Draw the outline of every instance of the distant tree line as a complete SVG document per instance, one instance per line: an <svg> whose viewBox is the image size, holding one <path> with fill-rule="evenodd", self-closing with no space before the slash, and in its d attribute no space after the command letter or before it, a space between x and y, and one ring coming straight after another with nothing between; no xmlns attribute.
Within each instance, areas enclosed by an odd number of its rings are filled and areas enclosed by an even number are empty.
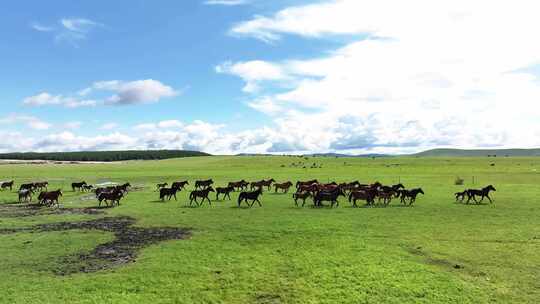
<svg viewBox="0 0 540 304"><path fill-rule="evenodd" d="M92 151L70 152L53 152L39 153L35 152L15 153L4 153L0 154L0 159L25 160L38 160L61 161L97 161L106 162L132 160L154 160L189 157L210 156L207 153L195 151L173 150L146 150L142 151L131 150L127 151Z"/></svg>

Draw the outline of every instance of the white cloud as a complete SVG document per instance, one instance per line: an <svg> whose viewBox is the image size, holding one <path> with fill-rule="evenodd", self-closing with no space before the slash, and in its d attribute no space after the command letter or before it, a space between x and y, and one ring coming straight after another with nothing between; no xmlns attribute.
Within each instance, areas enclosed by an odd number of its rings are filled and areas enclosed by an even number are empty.
<svg viewBox="0 0 540 304"><path fill-rule="evenodd" d="M10 114L0 119L0 124L12 124L23 123L29 128L35 130L47 130L51 128L52 124L43 121L36 117L28 115L14 114Z"/></svg>
<svg viewBox="0 0 540 304"><path fill-rule="evenodd" d="M95 88L103 90L107 90L117 92L112 96L106 99L106 104L115 105L125 105L147 103L154 103L164 98L174 97L180 94L179 92L168 86L158 81L151 79L140 80L129 82L114 81L100 82L96 83Z"/></svg>
<svg viewBox="0 0 540 304"><path fill-rule="evenodd" d="M79 129L81 127L82 123L83 122L77 121L71 121L73 122L68 122L64 124L63 123L63 128L68 129Z"/></svg>
<svg viewBox="0 0 540 304"><path fill-rule="evenodd" d="M534 13L539 5L534 1L519 1L519 6L514 3L486 1L370 1L338 0L288 8L269 17L257 16L232 28L230 32L274 42L290 34L310 39L323 39L336 35L346 35L350 41L340 48L318 58L297 60L288 58L275 62L249 61L222 64L215 71L235 75L246 81L244 91L255 95L248 106L275 117L273 129L291 133L288 138L275 138L276 147L316 150L406 151L438 146L481 147L493 146L506 147L518 146L528 147L540 145L540 137L534 132L540 113L535 110L540 99L540 84L537 77L524 68L540 63L540 41L532 39L540 22ZM291 87L282 86L283 81Z"/></svg>
<svg viewBox="0 0 540 304"><path fill-rule="evenodd" d="M50 32L55 30L54 27L42 25L36 22L35 22L31 24L30 27L35 30L41 32Z"/></svg>
<svg viewBox="0 0 540 304"><path fill-rule="evenodd" d="M104 25L97 22L87 19L83 18L63 18L60 20L60 24L67 30L73 32L83 33L87 33L96 27L100 27Z"/></svg>
<svg viewBox="0 0 540 304"><path fill-rule="evenodd" d="M204 2L204 4L209 5L219 5L230 6L243 5L249 3L249 1L247 0L208 0Z"/></svg>
<svg viewBox="0 0 540 304"><path fill-rule="evenodd" d="M39 94L25 98L23 104L29 106L40 106L57 105L69 108L88 107L104 104L113 105L126 105L146 103L155 103L163 99L178 96L180 92L156 80L148 79L128 82L120 81L116 80L95 82L92 86L79 91L76 97L66 97L62 95L53 95L47 92L43 92ZM102 101L94 99L81 99L97 91L111 91L115 93Z"/></svg>

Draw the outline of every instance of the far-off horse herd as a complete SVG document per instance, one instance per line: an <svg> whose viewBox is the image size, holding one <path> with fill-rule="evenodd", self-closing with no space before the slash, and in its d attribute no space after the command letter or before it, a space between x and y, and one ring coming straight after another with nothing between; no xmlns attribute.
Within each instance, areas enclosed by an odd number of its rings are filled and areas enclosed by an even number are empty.
<svg viewBox="0 0 540 304"><path fill-rule="evenodd" d="M212 179L194 181L194 187L189 196L189 205L200 207L206 202L211 205L210 193L215 192L215 202L221 198L231 200L230 193L239 192L237 203L240 208L244 202L250 208L256 203L262 207L260 198L265 190L270 191L274 188L274 193L289 193L290 189L295 186L295 190L292 196L295 206L299 207L299 200L303 208L306 204L306 200L310 199L313 207L322 207L328 202L330 207L339 206L339 197L347 198L352 207L358 207L357 201L363 201L367 207L379 206L386 207L394 200L405 206L413 206L419 194L425 194L421 188L407 189L400 183L389 186L377 182L369 184L363 184L358 181L339 183L334 182L322 183L315 179L307 181L298 181L294 184L290 181L279 183L272 179L249 182L244 180L229 182L226 186L214 188L214 183ZM98 208L103 203L108 207L118 206L129 191L131 187L130 183L110 185L91 185L84 181L71 183L72 192L93 192L98 202ZM38 193L37 202L40 206L59 207L59 199L62 195L62 190L48 191L48 181L39 182L24 183L19 186L18 195L19 203L30 203L34 195ZM497 189L490 185L481 189L469 189L455 193L455 201L468 204L472 201L479 205L486 197L492 203L490 192ZM176 194L185 189L189 185L189 181L177 181L170 184L166 182L157 184L156 189L159 194L159 199L164 202L173 198L177 200ZM11 181L0 182L0 191L8 189L12 192L15 182Z"/></svg>

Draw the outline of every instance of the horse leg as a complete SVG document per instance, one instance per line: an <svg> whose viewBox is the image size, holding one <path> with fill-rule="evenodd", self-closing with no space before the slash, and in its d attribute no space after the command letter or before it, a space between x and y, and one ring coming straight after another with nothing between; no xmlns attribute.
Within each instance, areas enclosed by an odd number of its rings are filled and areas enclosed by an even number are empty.
<svg viewBox="0 0 540 304"><path fill-rule="evenodd" d="M206 200L208 200L209 204L210 207L211 205L211 201L207 195ZM203 200L204 202L204 199Z"/></svg>
<svg viewBox="0 0 540 304"><path fill-rule="evenodd" d="M260 201L259 201L257 197L256 202L260 205L258 206L262 207L262 205Z"/></svg>
<svg viewBox="0 0 540 304"><path fill-rule="evenodd" d="M489 194L486 195L486 196L490 202L491 205L493 202L491 198L490 199Z"/></svg>

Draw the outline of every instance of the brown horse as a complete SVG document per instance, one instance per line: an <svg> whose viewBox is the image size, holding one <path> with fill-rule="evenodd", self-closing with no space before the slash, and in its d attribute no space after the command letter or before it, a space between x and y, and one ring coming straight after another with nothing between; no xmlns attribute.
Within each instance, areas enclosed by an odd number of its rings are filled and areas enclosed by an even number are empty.
<svg viewBox="0 0 540 304"><path fill-rule="evenodd" d="M258 188L257 190L249 192L245 191L246 192L241 192L238 198L238 207L240 207L242 202L245 201L248 206L252 207L256 201L258 203L261 208L263 206L262 205L259 199L259 196L261 196L263 191L262 192L262 188ZM251 206L248 201L252 201Z"/></svg>
<svg viewBox="0 0 540 304"><path fill-rule="evenodd" d="M111 202L111 206L118 205L120 205L120 201L123 197L124 196L124 192L117 188L116 188L111 191L106 192L102 192L98 195L97 200L98 198L99 203L98 207L100 207L102 202L104 201L105 202L107 206L109 206L109 202Z"/></svg>
<svg viewBox="0 0 540 304"><path fill-rule="evenodd" d="M44 205L51 206L55 205L59 206L59 197L62 196L62 192L59 188L58 190L49 192L41 192L39 196L38 195L39 204Z"/></svg>
<svg viewBox="0 0 540 304"><path fill-rule="evenodd" d="M10 181L2 182L0 186L0 190L5 190L3 189L9 188L9 189L11 192L14 184L14 181L12 180Z"/></svg>
<svg viewBox="0 0 540 304"><path fill-rule="evenodd" d="M183 190L187 184L188 186L189 184L189 182L187 181L182 181L178 182L173 182L171 186L171 188L175 188L179 190Z"/></svg>
<svg viewBox="0 0 540 304"><path fill-rule="evenodd" d="M349 202L351 202L353 207L357 207L357 200L362 200L366 201L366 205L373 205L375 202L375 198L377 195L377 191L375 190L356 190L358 191L353 191L350 193L348 198Z"/></svg>
<svg viewBox="0 0 540 304"><path fill-rule="evenodd" d="M273 183L276 181L272 178L268 180L263 180L255 182L252 182L250 185L250 189L252 190L256 188L260 188L267 187L268 191L269 189L270 191L272 183Z"/></svg>
<svg viewBox="0 0 540 304"><path fill-rule="evenodd" d="M131 187L131 185L128 181L127 183L114 187L120 191L122 191L124 194L128 192L130 187Z"/></svg>
<svg viewBox="0 0 540 304"><path fill-rule="evenodd" d="M231 200L230 195L231 192L234 192L234 187L230 186L226 187L218 187L214 190L216 190L216 200L219 200L219 195L222 194L223 194L223 199L227 198L230 200Z"/></svg>
<svg viewBox="0 0 540 304"><path fill-rule="evenodd" d="M278 189L283 190L283 193L288 193L288 192L290 188L293 184L292 182L288 181L283 183L278 183L274 184L276 194L278 191Z"/></svg>
<svg viewBox="0 0 540 304"><path fill-rule="evenodd" d="M297 188L297 192L309 192L314 195L315 193L319 191L319 189L318 184L314 183L312 184L307 185L302 185Z"/></svg>
<svg viewBox="0 0 540 304"><path fill-rule="evenodd" d="M308 181L297 181L296 186L297 189L301 187L302 186L306 186L314 184L318 184L318 180L316 179Z"/></svg>
<svg viewBox="0 0 540 304"><path fill-rule="evenodd" d="M211 187L213 186L209 186L205 189L201 190L195 190L190 193L190 206L192 205L193 201L199 206L201 206L204 202L206 200L208 201L209 205L211 205L211 201L209 198L209 193L211 192L215 192L215 190ZM197 202L197 198L202 198L201 203Z"/></svg>
<svg viewBox="0 0 540 304"><path fill-rule="evenodd" d="M244 190L249 184L248 182L242 179L241 181L235 182L229 182L227 186L235 188L235 192L237 190Z"/></svg>
<svg viewBox="0 0 540 304"><path fill-rule="evenodd" d="M195 189L204 189L211 186L211 185L215 182L211 179L207 180L199 180L195 182Z"/></svg>
<svg viewBox="0 0 540 304"><path fill-rule="evenodd" d="M84 181L80 182L76 182L71 184L72 188L73 191L80 190L82 190L85 185L86 187L87 183Z"/></svg>
<svg viewBox="0 0 540 304"><path fill-rule="evenodd" d="M303 203L302 202L302 207L304 207L307 198L312 197L311 193L309 192L297 192L293 194L293 198L295 202L295 205L298 206L298 200L301 199L302 199Z"/></svg>

